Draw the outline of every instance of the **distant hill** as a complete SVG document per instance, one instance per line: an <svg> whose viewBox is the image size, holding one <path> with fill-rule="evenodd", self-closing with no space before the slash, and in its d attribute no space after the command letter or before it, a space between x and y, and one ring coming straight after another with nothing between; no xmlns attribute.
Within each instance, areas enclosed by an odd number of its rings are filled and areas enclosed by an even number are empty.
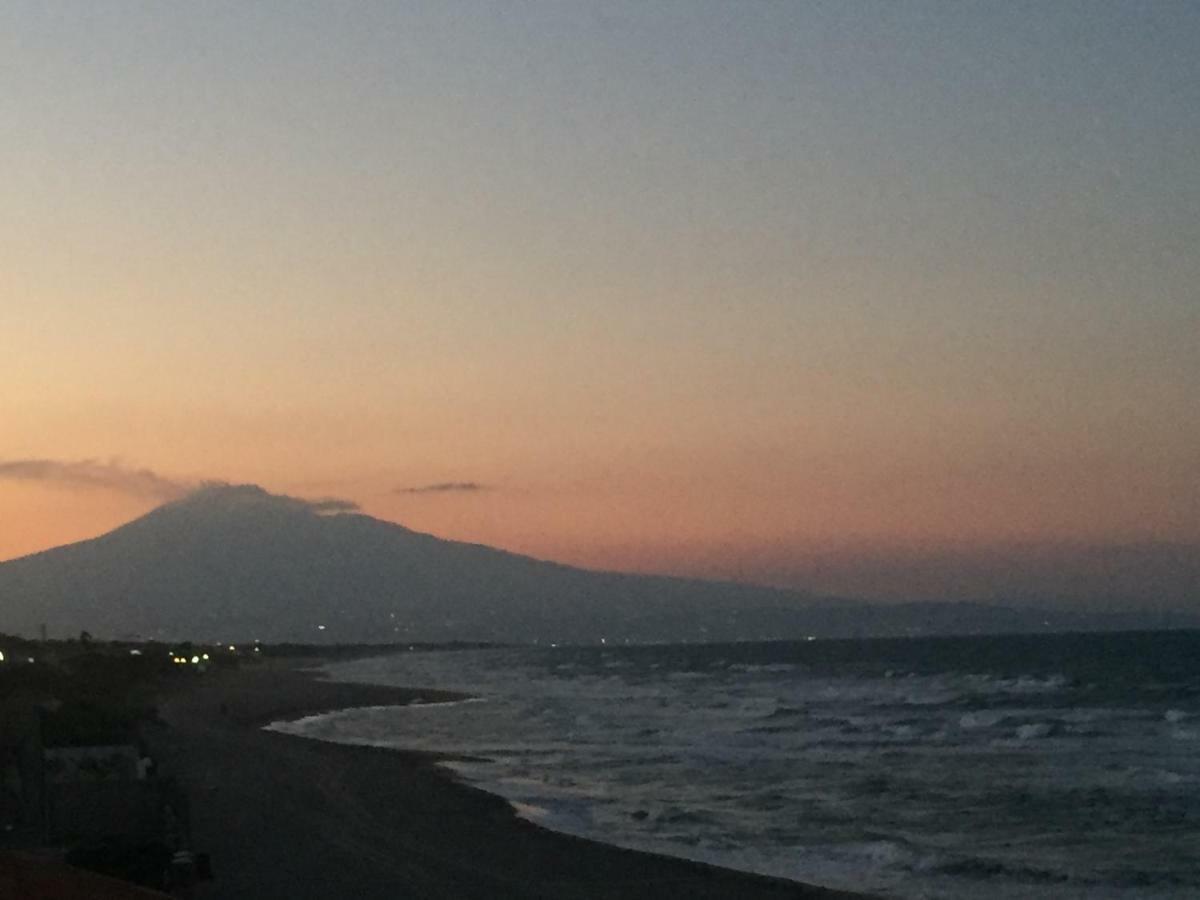
<svg viewBox="0 0 1200 900"><path fill-rule="evenodd" d="M987 604L1048 607L1105 612L1120 610L1200 609L1200 544L1158 541L1096 543L1043 541L981 547L899 552L864 548L835 557L799 558L789 561L788 571L778 573L782 580L803 584L816 591L891 602L912 599L970 601Z"/></svg>
<svg viewBox="0 0 1200 900"><path fill-rule="evenodd" d="M831 636L929 634L1199 625L1200 620L1179 615L1090 615L967 604L870 604L740 584L589 571L472 544L444 540L360 514L327 514L323 505L271 494L255 486L211 486L171 503L105 535L0 564L0 630L33 636L44 623L52 636L71 636L85 629L97 637L191 638L205 640L364 642L467 640L529 642L586 642L738 640Z"/></svg>

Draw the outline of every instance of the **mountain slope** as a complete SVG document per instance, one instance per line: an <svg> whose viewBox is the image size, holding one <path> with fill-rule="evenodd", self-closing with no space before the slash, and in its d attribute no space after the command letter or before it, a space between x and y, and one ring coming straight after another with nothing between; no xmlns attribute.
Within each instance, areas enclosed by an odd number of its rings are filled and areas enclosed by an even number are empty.
<svg viewBox="0 0 1200 900"><path fill-rule="evenodd" d="M1116 617L972 604L874 605L846 600L819 602L801 593L739 584L588 571L475 545L440 539L359 514L323 514L321 505L270 494L255 486L212 486L164 506L101 537L0 564L0 630L33 635L43 623L53 636L71 636L85 629L95 635L232 640L373 642L463 640L542 642L706 641L837 636L930 634L1198 625L1195 617Z"/></svg>
<svg viewBox="0 0 1200 900"><path fill-rule="evenodd" d="M591 572L475 545L443 540L362 515L325 515L303 501L273 495L253 486L209 487L100 537L0 564L0 628L29 634L45 623L53 634L73 634L85 628L95 634L187 635L199 638L256 637L266 640L405 640L409 639L562 640L702 638L714 624L734 625L742 609L794 607L805 599L798 594L739 585Z"/></svg>

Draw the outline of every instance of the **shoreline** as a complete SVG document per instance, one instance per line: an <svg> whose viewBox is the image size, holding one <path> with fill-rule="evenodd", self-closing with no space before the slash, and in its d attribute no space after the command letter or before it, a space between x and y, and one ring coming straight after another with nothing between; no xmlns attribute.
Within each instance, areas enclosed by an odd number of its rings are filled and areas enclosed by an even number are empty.
<svg viewBox="0 0 1200 900"><path fill-rule="evenodd" d="M313 668L327 659L278 660L201 676L162 695L159 711L166 726L150 737L163 774L177 776L189 793L194 849L212 854L214 880L197 888L197 899L354 897L358 900L399 896L462 898L611 898L615 900L740 897L750 900L863 900L864 896L608 844L551 830L520 816L506 799L470 784L439 763L462 759L449 754L327 742L267 729L270 724L357 707L467 700L469 694L330 681Z"/></svg>

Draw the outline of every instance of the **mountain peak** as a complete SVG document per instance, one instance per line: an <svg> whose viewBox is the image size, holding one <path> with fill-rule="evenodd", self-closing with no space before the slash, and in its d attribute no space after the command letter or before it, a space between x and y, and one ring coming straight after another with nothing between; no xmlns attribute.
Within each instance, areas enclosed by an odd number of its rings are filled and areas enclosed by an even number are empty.
<svg viewBox="0 0 1200 900"><path fill-rule="evenodd" d="M209 481L168 505L177 507L205 505L227 504L268 500L279 495L273 495L259 485L247 483L238 484L227 482Z"/></svg>
<svg viewBox="0 0 1200 900"><path fill-rule="evenodd" d="M272 493L255 484L235 484L224 482L207 482L188 494L161 507L165 511L203 513L241 513L258 510L282 513L302 513L323 515L358 512L358 505L351 501L335 498L307 499Z"/></svg>

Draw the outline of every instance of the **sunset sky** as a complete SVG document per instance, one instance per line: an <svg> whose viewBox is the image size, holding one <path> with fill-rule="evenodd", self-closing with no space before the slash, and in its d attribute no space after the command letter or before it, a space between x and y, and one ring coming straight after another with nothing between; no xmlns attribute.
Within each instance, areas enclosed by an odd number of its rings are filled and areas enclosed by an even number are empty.
<svg viewBox="0 0 1200 900"><path fill-rule="evenodd" d="M421 530L590 566L804 584L804 561L827 554L938 552L1025 542L1200 541L1200 3L1079 2L231 3L9 2L0 15L0 560L100 534L205 480L255 483L279 493L354 501L364 512Z"/></svg>

